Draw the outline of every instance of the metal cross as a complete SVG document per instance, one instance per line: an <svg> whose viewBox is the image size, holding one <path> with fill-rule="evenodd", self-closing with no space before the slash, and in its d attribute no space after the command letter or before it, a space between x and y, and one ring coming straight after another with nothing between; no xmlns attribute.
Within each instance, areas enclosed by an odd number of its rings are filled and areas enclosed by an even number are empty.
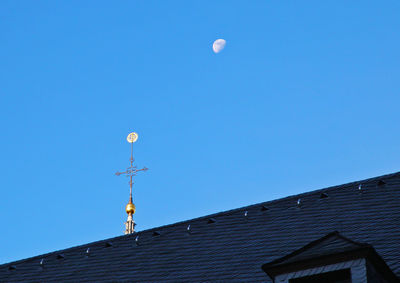
<svg viewBox="0 0 400 283"><path fill-rule="evenodd" d="M137 169L137 166L134 165L133 150L133 142L131 142L131 149L130 166L124 172L120 172L114 173L118 176L121 175L125 175L128 177L130 177L130 183L129 181L130 187L130 202L132 202L132 186L134 182L134 181L133 177L137 175L138 172L142 171L146 171L149 169L145 167L144 167L141 169Z"/></svg>

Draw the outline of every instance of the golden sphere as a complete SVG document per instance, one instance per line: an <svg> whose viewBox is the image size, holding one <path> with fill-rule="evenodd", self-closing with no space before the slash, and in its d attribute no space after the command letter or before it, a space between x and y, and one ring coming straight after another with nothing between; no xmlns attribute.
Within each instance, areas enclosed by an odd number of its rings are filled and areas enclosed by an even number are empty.
<svg viewBox="0 0 400 283"><path fill-rule="evenodd" d="M134 214L136 209L135 205L132 203L128 203L126 206L126 213L129 214Z"/></svg>

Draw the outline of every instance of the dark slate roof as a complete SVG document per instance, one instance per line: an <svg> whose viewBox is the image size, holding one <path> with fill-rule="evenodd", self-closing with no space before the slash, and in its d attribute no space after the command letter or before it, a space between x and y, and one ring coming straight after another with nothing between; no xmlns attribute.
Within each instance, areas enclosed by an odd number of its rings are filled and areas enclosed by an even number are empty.
<svg viewBox="0 0 400 283"><path fill-rule="evenodd" d="M232 210L114 238L96 242L6 264L0 266L0 282L59 281L119 281L161 282L196 281L228 281L271 282L261 268L262 265L282 257L331 232L338 231L344 236L355 241L371 244L396 275L400 277L400 172L379 177L324 189Z"/></svg>

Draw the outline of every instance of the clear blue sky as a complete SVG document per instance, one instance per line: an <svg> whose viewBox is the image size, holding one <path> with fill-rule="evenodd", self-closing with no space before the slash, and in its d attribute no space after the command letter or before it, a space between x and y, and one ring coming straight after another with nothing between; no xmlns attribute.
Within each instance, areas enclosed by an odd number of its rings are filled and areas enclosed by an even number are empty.
<svg viewBox="0 0 400 283"><path fill-rule="evenodd" d="M140 135L135 147L137 164L151 169L138 177L134 189L137 229L141 230L290 195L400 170L400 16L400 1L266 1L0 1L0 49L1 187L0 210L1 220L0 263L6 262L122 234L129 191L128 180L113 174L128 167L130 150L125 136L134 129ZM227 42L225 49L217 55L212 52L212 41L223 37Z"/></svg>

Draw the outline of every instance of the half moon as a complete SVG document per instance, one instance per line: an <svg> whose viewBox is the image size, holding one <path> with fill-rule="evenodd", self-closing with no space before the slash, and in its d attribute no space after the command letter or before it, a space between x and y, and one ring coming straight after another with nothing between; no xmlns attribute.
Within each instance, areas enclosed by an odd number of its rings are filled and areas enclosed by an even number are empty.
<svg viewBox="0 0 400 283"><path fill-rule="evenodd" d="M214 41L213 46L213 50L216 54L217 53L221 52L224 48L226 44L226 40L222 39L218 39Z"/></svg>

